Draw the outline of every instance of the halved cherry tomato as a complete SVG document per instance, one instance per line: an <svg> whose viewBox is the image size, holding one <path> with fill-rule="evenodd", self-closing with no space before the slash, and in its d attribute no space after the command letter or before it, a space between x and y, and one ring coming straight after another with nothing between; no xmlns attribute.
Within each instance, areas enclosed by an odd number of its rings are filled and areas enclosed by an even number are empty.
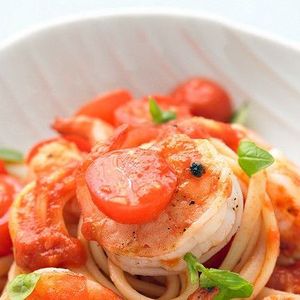
<svg viewBox="0 0 300 300"><path fill-rule="evenodd" d="M45 145L56 141L63 138L64 139L70 142L71 142L75 143L79 150L83 152L90 152L91 148L91 146L89 142L85 139L79 136L70 134L68 135L64 135L47 139L41 141L34 145L30 150L27 155L26 159L26 163L30 163L32 159L38 152L41 147Z"/></svg>
<svg viewBox="0 0 300 300"><path fill-rule="evenodd" d="M9 232L8 225L8 212L11 205L17 192L21 189L21 185L18 180L8 175L3 175L3 173L0 177L0 257L5 256L11 253L12 244Z"/></svg>
<svg viewBox="0 0 300 300"><path fill-rule="evenodd" d="M176 187L177 179L176 175L170 168L162 156L156 151L137 148L118 150L103 154L90 164L85 173L85 180L94 202L101 211L109 217L120 223L133 224L139 224L148 222L156 218L169 202Z"/></svg>
<svg viewBox="0 0 300 300"><path fill-rule="evenodd" d="M76 113L76 115L85 115L91 117L99 118L113 125L114 125L114 111L119 107L127 102L132 99L132 95L128 91L124 90L117 90L104 94L100 95L91 101L83 105Z"/></svg>
<svg viewBox="0 0 300 300"><path fill-rule="evenodd" d="M129 102L124 105L120 106L115 112L115 121L116 125L125 124L136 125L148 123L152 122L152 118L149 109L149 102L148 98L144 98L144 99L137 101L134 100ZM190 116L189 109L186 105L179 105L181 106L176 105L172 98L165 96L153 96L153 97L162 110L170 110L176 113L178 119Z"/></svg>
<svg viewBox="0 0 300 300"><path fill-rule="evenodd" d="M233 112L232 107L231 100L227 92L223 88L213 81L205 78L199 78L195 77L179 85L171 94L174 99L180 103L184 103L189 105L191 113L196 116L201 116L223 122L228 122Z"/></svg>
<svg viewBox="0 0 300 300"><path fill-rule="evenodd" d="M0 162L0 174L7 174L7 170L6 169L5 164L1 159Z"/></svg>

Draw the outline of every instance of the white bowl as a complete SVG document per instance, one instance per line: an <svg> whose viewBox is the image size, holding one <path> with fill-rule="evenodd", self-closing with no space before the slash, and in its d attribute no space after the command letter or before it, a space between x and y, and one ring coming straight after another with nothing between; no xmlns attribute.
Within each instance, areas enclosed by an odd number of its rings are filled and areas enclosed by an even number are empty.
<svg viewBox="0 0 300 300"><path fill-rule="evenodd" d="M213 17L189 12L143 11L137 10L70 19L52 24L25 34L1 47L0 52L0 144L16 148L27 149L33 142L51 135L49 124L56 115L68 115L81 103L101 92L120 87L128 88L137 96L158 92L167 92L182 80L195 75L210 77L221 83L231 94L237 106L244 101L251 101L251 110L248 124L272 143L282 149L293 159L300 163L300 48Z"/></svg>

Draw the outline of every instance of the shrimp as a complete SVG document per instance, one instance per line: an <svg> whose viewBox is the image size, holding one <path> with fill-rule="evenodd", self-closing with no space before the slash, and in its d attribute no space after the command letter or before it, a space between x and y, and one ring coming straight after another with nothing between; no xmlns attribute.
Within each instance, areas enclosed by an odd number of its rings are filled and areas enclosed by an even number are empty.
<svg viewBox="0 0 300 300"><path fill-rule="evenodd" d="M281 240L281 261L283 260L287 263L293 263L300 258L300 243L298 240L300 233L300 170L289 162L285 157L255 133L248 129L240 125L234 124L225 124L211 120L207 120L203 118L192 118L177 123L178 129L193 138L205 138L214 137L221 140L234 150L241 140L251 140L261 147L271 152L277 162L267 169L267 191L271 199L275 212L279 227Z"/></svg>
<svg viewBox="0 0 300 300"><path fill-rule="evenodd" d="M83 156L73 143L63 140L58 140L41 146L29 162L33 175L33 181L28 184L19 194L12 205L9 223L9 228L13 243L15 258L18 265L25 270L33 270L40 268L54 266L79 266L84 263L86 254L82 244L79 240L72 236L68 226L74 224L79 217L79 209L76 209L77 201L75 193L75 174Z"/></svg>
<svg viewBox="0 0 300 300"><path fill-rule="evenodd" d="M34 272L35 274L39 274L40 276L33 291L26 299L29 300L37 300L41 299L46 300L65 300L69 299L76 300L119 300L123 299L110 290L78 273L74 273L66 269L52 268L46 268L44 269L40 269ZM7 290L0 299L3 300L10 300Z"/></svg>
<svg viewBox="0 0 300 300"><path fill-rule="evenodd" d="M169 203L156 219L144 224L121 224L109 218L96 208L95 204L86 197L78 194L83 216L83 223L82 230L86 239L96 241L104 248L110 259L124 270L132 274L141 275L165 275L178 273L185 269L185 264L182 258L185 253L191 251L204 263L227 244L236 232L240 224L243 207L243 198L241 190L236 178L225 160L208 140L202 139L192 139L183 134L174 134L155 142L141 145L140 148L147 149L161 153L169 166L174 170L178 179L176 189ZM190 167L193 162L199 162L205 167L205 172L201 177L197 177L192 174Z"/></svg>
<svg viewBox="0 0 300 300"><path fill-rule="evenodd" d="M205 137L216 137L232 148L233 150L240 140L250 140L254 142L262 148L268 150L272 154L275 159L275 164L266 169L267 179L267 192L272 202L280 233L280 255L277 262L277 265L270 279L268 286L279 289L296 293L299 293L300 285L299 279L300 269L300 243L299 239L300 233L300 169L287 160L279 151L268 144L259 136L243 126L235 124L229 125L201 118L193 118L193 119L181 121L178 125L179 129L194 138ZM228 141L228 136L231 137Z"/></svg>
<svg viewBox="0 0 300 300"><path fill-rule="evenodd" d="M79 152L77 148L74 144L63 139L58 139L40 146L34 156L30 160L28 164L30 171L36 176L41 176L48 173L58 169L64 166L72 161L79 161L82 157L81 153Z"/></svg>
<svg viewBox="0 0 300 300"><path fill-rule="evenodd" d="M81 115L78 115L67 119L57 118L52 126L55 130L61 134L66 135L76 135L81 137L87 140L91 145L95 145L98 142L107 140L107 138L111 136L113 132L113 128L111 125L100 119Z"/></svg>

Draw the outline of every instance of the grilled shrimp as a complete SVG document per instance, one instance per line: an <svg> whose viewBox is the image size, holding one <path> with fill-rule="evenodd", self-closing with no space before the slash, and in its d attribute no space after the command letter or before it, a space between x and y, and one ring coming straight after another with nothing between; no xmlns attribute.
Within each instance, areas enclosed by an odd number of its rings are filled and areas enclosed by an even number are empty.
<svg viewBox="0 0 300 300"><path fill-rule="evenodd" d="M61 134L66 135L76 135L81 137L85 139L92 145L93 145L100 141L105 141L108 137L112 135L113 131L113 127L111 125L100 119L81 115L78 115L67 119L57 118L52 126L55 130Z"/></svg>
<svg viewBox="0 0 300 300"><path fill-rule="evenodd" d="M40 275L36 285L33 291L26 299L29 300L65 300L69 299L76 300L119 300L123 299L110 290L93 281L88 279L84 276L77 273L74 273L66 269L52 268L45 268L33 272ZM10 299L6 291L0 299L3 300L8 300Z"/></svg>
<svg viewBox="0 0 300 300"><path fill-rule="evenodd" d="M204 263L228 243L237 230L240 223L243 206L243 198L239 184L226 162L209 141L204 139L194 140L183 134L175 134L156 143L144 144L138 149L147 149L161 154L169 167L173 170L177 178L176 187L170 201L162 212L155 219L143 224L122 224L113 220L97 209L93 201L88 201L87 196L78 195L81 203L83 218L83 233L87 239L97 241L104 248L111 260L131 274L146 275L165 275L179 272L186 268L182 258L185 253L191 251ZM206 170L202 174L194 173L192 168L200 164ZM161 201L157 197L151 201ZM148 183L154 187L156 182ZM142 178L143 174L139 173L138 177ZM152 174L146 174L150 179ZM131 185L129 177L127 184Z"/></svg>
<svg viewBox="0 0 300 300"><path fill-rule="evenodd" d="M41 176L42 175L53 171L63 167L68 163L72 161L77 161L81 159L81 155L77 148L74 144L63 139L58 139L40 146L36 152L31 158L28 164L30 171L37 176Z"/></svg>
<svg viewBox="0 0 300 300"><path fill-rule="evenodd" d="M276 162L266 170L267 174L267 191L273 204L279 227L281 243L281 256L280 261L286 264L290 264L300 259L300 243L298 238L300 235L300 170L290 162L280 153L269 145L259 136L250 130L240 125L235 124L231 125L201 118L193 118L178 122L178 129L194 138L204 138L213 137L221 139L223 142L233 149L235 149L240 140L250 140L255 142L256 144L272 153Z"/></svg>

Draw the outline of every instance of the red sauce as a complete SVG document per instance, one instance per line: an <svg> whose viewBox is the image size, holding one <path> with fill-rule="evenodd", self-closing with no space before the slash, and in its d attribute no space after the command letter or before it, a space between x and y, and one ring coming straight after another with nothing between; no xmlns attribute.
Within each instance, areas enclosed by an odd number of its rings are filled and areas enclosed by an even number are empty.
<svg viewBox="0 0 300 300"><path fill-rule="evenodd" d="M67 201L75 196L75 190L74 167L67 167L53 180L48 177L41 178L36 182L36 186L26 193L17 204L17 211L16 218L12 219L12 229L16 263L21 267L27 270L34 270L46 267L56 267L81 266L85 261L85 251L83 246L78 239L71 237L67 231L62 216L64 207Z"/></svg>
<svg viewBox="0 0 300 300"><path fill-rule="evenodd" d="M300 261L298 261L294 264L289 266L276 266L270 279L267 285L268 287L276 289L283 291L290 292L298 294L300 294Z"/></svg>

